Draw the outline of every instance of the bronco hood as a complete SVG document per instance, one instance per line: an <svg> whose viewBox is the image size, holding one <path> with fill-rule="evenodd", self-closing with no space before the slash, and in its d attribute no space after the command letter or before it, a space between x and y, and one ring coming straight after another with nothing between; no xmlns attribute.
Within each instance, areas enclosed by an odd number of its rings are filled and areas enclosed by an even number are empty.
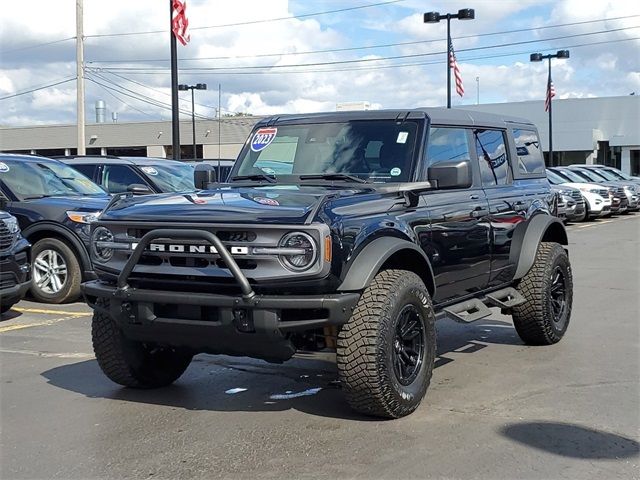
<svg viewBox="0 0 640 480"><path fill-rule="evenodd" d="M225 185L211 190L177 194L150 195L130 198L120 201L103 213L100 220L157 222L248 223L304 224L311 221L323 203L329 198L349 196L371 192L371 187L335 186L298 185L234 186Z"/></svg>

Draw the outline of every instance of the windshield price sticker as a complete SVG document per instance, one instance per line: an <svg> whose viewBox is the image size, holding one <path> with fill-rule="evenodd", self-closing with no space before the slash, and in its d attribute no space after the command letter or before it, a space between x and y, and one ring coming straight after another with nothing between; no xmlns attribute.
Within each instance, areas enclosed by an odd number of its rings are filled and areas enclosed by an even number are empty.
<svg viewBox="0 0 640 480"><path fill-rule="evenodd" d="M273 127L268 128L260 128L254 135L251 142L251 151L258 152L264 149L269 145L270 145L275 138L277 133L277 128Z"/></svg>
<svg viewBox="0 0 640 480"><path fill-rule="evenodd" d="M6 163L2 162L0 162L0 173L4 173L9 171L9 167Z"/></svg>
<svg viewBox="0 0 640 480"><path fill-rule="evenodd" d="M144 166L140 168L142 169L141 170L147 174L153 176L158 175L158 172L154 167Z"/></svg>
<svg viewBox="0 0 640 480"><path fill-rule="evenodd" d="M401 144L402 144L406 143L408 136L409 133L405 131L401 131L400 133L399 131L397 138L396 143Z"/></svg>

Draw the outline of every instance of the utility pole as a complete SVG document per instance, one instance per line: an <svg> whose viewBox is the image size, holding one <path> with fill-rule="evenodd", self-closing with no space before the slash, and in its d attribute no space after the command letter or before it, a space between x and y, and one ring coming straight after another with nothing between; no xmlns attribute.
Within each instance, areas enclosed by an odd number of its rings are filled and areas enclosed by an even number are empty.
<svg viewBox="0 0 640 480"><path fill-rule="evenodd" d="M170 54L171 76L172 131L172 142L173 160L180 160L181 156L181 145L180 137L179 114L178 81L177 52L177 47L176 38L173 32L172 26L173 16L173 5L172 0L169 0L170 20L169 27L170 39Z"/></svg>
<svg viewBox="0 0 640 480"><path fill-rule="evenodd" d="M77 155L86 155L85 140L85 103L84 80L84 49L83 44L84 40L83 29L83 0L76 0L76 49L77 83Z"/></svg>
<svg viewBox="0 0 640 480"><path fill-rule="evenodd" d="M221 156L221 115L222 117L221 110L221 84L219 84L218 87L218 160L220 160ZM220 170L220 166L218 161L218 170Z"/></svg>

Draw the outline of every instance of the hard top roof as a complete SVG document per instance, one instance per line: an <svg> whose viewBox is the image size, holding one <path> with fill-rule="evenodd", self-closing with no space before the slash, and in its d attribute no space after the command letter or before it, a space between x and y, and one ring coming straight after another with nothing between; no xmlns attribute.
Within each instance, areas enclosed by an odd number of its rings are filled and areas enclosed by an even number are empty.
<svg viewBox="0 0 640 480"><path fill-rule="evenodd" d="M466 110L457 108L452 109L429 107L412 109L372 110L359 111L326 112L303 114L274 115L263 119L255 125L261 127L270 125L290 123L335 122L355 120L406 120L422 118L426 116L430 118L432 124L438 124L469 126L503 127L510 123L516 123L534 126L532 122L523 118L484 112Z"/></svg>

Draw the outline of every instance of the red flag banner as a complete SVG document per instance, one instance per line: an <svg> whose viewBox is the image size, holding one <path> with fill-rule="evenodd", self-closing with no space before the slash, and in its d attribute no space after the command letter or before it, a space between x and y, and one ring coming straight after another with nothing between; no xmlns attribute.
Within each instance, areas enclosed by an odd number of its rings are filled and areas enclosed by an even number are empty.
<svg viewBox="0 0 640 480"><path fill-rule="evenodd" d="M179 42L184 46L190 41L190 34L188 30L189 21L186 15L186 1L177 0L173 0L172 31Z"/></svg>
<svg viewBox="0 0 640 480"><path fill-rule="evenodd" d="M464 89L462 80L460 72L454 51L452 41L449 44L449 65L452 70L453 68L456 90L457 94L462 98L464 94Z"/></svg>
<svg viewBox="0 0 640 480"><path fill-rule="evenodd" d="M545 111L548 111L550 107L551 99L556 96L554 95L556 94L555 89L553 82L549 79L547 86L546 98L545 103Z"/></svg>

